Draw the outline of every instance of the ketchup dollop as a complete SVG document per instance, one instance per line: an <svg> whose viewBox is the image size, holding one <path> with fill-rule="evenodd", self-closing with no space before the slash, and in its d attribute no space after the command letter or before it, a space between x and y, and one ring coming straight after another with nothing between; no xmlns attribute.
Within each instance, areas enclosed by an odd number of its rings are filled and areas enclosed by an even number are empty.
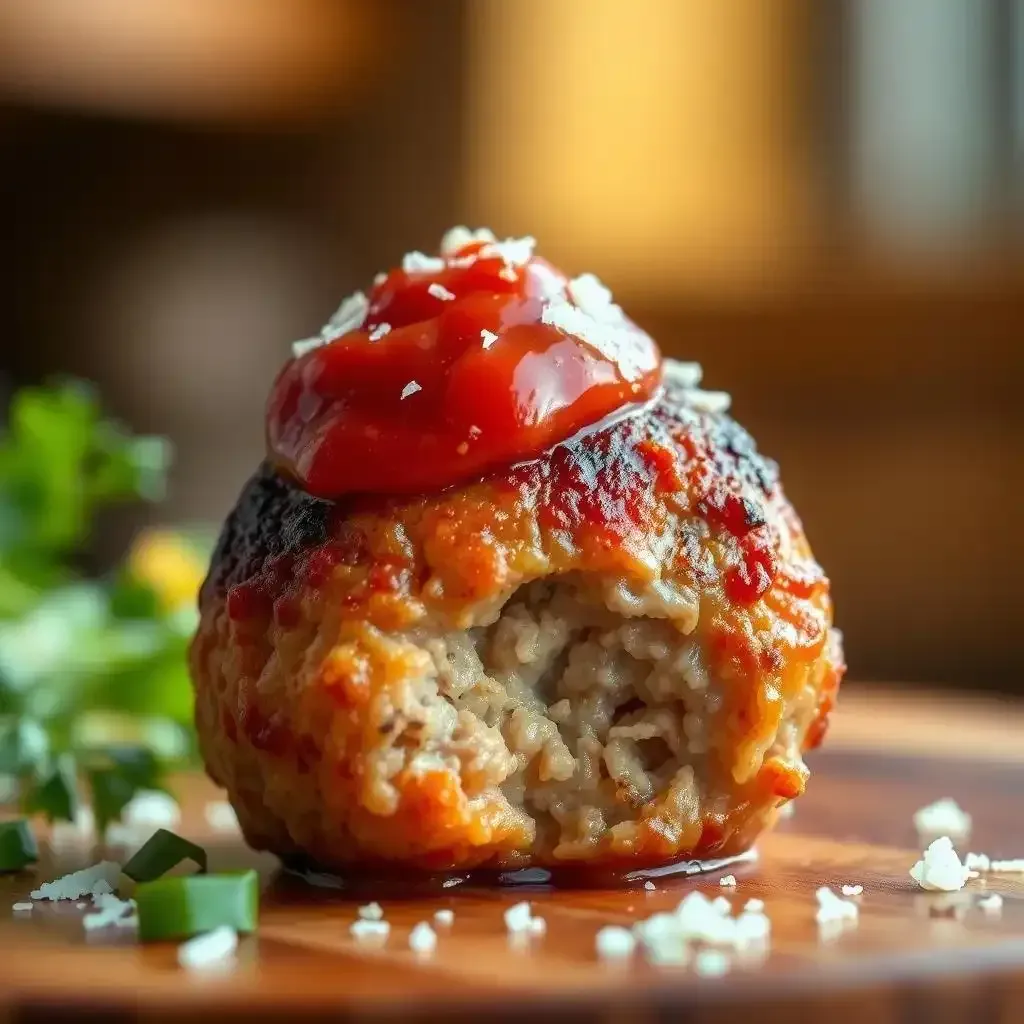
<svg viewBox="0 0 1024 1024"><path fill-rule="evenodd" d="M533 254L533 239L498 241L458 229L446 236L439 258L410 253L399 268L378 276L370 293L349 298L323 332L284 367L274 385L267 409L267 440L271 462L313 495L332 498L356 492L405 493L444 488L513 463L532 459L587 427L651 398L661 381L661 357L655 342L627 318L592 274L571 279Z"/></svg>

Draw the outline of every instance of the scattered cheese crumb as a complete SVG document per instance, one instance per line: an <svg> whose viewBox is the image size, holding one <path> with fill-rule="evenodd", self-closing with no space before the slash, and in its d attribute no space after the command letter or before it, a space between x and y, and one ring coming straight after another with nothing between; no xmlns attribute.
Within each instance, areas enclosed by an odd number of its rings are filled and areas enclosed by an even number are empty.
<svg viewBox="0 0 1024 1024"><path fill-rule="evenodd" d="M924 889L930 891L956 891L962 889L967 880L969 871L961 862L953 846L952 840L947 836L942 836L930 844L923 854L923 859L916 862L910 871L911 877Z"/></svg>
<svg viewBox="0 0 1024 1024"><path fill-rule="evenodd" d="M838 922L847 921L856 921L859 916L859 908L857 904L851 901L840 898L828 887L820 887L816 893L818 908L816 915L816 921L821 925L827 925Z"/></svg>
<svg viewBox="0 0 1024 1024"><path fill-rule="evenodd" d="M634 952L636 945L636 939L632 932L625 928L616 926L608 926L599 930L596 936L596 949L598 957L603 960L618 960L630 957Z"/></svg>
<svg viewBox="0 0 1024 1024"><path fill-rule="evenodd" d="M177 955L178 963L186 969L200 969L222 963L234 954L238 945L238 933L229 926L220 926L208 932L198 935L179 946Z"/></svg>
<svg viewBox="0 0 1024 1024"><path fill-rule="evenodd" d="M435 950L437 943L437 935L427 922L419 922L412 930L409 937L409 948L419 955L429 955Z"/></svg>
<svg viewBox="0 0 1024 1024"><path fill-rule="evenodd" d="M76 904L76 908L79 909L85 909L88 905L84 902L79 902L77 903Z"/></svg>
<svg viewBox="0 0 1024 1024"><path fill-rule="evenodd" d="M482 346L485 350L490 348L498 339L498 335L495 333L485 329L481 329Z"/></svg>
<svg viewBox="0 0 1024 1024"><path fill-rule="evenodd" d="M131 900L121 900L116 896L108 893L94 896L95 912L86 915L82 920L83 927L88 931L106 927L112 925L121 925L123 920L135 909L135 902ZM138 922L132 914L131 926Z"/></svg>
<svg viewBox="0 0 1024 1024"><path fill-rule="evenodd" d="M445 270L445 261L441 258L428 256L416 250L405 255L402 262L402 270L406 273L437 273Z"/></svg>
<svg viewBox="0 0 1024 1024"><path fill-rule="evenodd" d="M537 293L542 300L549 301L555 299L566 299L566 282L563 276L544 263L533 263L530 267L530 274L535 284Z"/></svg>
<svg viewBox="0 0 1024 1024"><path fill-rule="evenodd" d="M964 865L969 871L982 873L990 871L991 867L990 859L987 855L969 852L965 855Z"/></svg>
<svg viewBox="0 0 1024 1024"><path fill-rule="evenodd" d="M374 901L366 905L359 907L357 912L360 919L374 921L379 921L383 919L384 914L383 909L380 904Z"/></svg>
<svg viewBox="0 0 1024 1024"><path fill-rule="evenodd" d="M434 917L434 921L439 925L447 927L451 926L454 921L454 912L450 909L442 909L435 912Z"/></svg>
<svg viewBox="0 0 1024 1024"><path fill-rule="evenodd" d="M982 898L978 901L978 905L986 914L1000 914L1003 906L1003 897L995 892Z"/></svg>
<svg viewBox="0 0 1024 1024"><path fill-rule="evenodd" d="M717 896L712 902L712 906L717 910L722 913L730 914L732 909L729 899L723 896Z"/></svg>
<svg viewBox="0 0 1024 1024"><path fill-rule="evenodd" d="M390 324L383 322L377 325L369 332L368 339L371 342L377 342L390 333L392 329Z"/></svg>
<svg viewBox="0 0 1024 1024"><path fill-rule="evenodd" d="M537 241L531 236L525 236L521 238L508 238L500 242L495 241L487 243L481 248L479 254L483 259L498 258L502 260L507 268L523 266L530 261Z"/></svg>
<svg viewBox="0 0 1024 1024"><path fill-rule="evenodd" d="M326 343L322 337L316 336L296 341L291 344L293 359L299 359L309 352L314 350L322 346Z"/></svg>
<svg viewBox="0 0 1024 1024"><path fill-rule="evenodd" d="M530 923L532 919L532 914L529 902L523 901L508 908L503 915L507 931L512 934L527 932L530 928Z"/></svg>
<svg viewBox="0 0 1024 1024"><path fill-rule="evenodd" d="M952 798L943 798L932 804L918 810L913 817L914 826L919 833L926 836L954 835L960 837L966 837L970 833L972 825L972 817L962 810Z"/></svg>
<svg viewBox="0 0 1024 1024"><path fill-rule="evenodd" d="M359 941L370 940L384 940L388 937L390 930L390 924L382 920L375 920L359 919L350 925L349 931L352 936Z"/></svg>
<svg viewBox="0 0 1024 1024"><path fill-rule="evenodd" d="M22 912L31 912L33 909L33 904L30 902L15 902L12 908L15 913Z"/></svg>
<svg viewBox="0 0 1024 1024"><path fill-rule="evenodd" d="M725 975L729 971L731 964L729 957L724 953L715 949L702 949L696 956L694 967L697 974L702 977L719 977Z"/></svg>
<svg viewBox="0 0 1024 1024"><path fill-rule="evenodd" d="M666 358L663 362L663 374L665 382L687 389L697 388L702 377L702 369L699 363L687 362ZM792 803L788 803L779 808L780 816L784 813L786 807L792 807Z"/></svg>
<svg viewBox="0 0 1024 1024"><path fill-rule="evenodd" d="M406 384L401 393L401 400L404 400L417 392L422 390L422 386L415 380L412 380Z"/></svg>
<svg viewBox="0 0 1024 1024"><path fill-rule="evenodd" d="M42 884L39 889L33 890L30 895L33 900L52 900L71 899L76 900L83 896L96 892L103 893L112 891L120 876L121 866L115 861L102 861L95 865Z"/></svg>
<svg viewBox="0 0 1024 1024"><path fill-rule="evenodd" d="M846 897L853 897L861 895L864 891L862 885L856 884L854 885L846 884L841 887L842 895Z"/></svg>
<svg viewBox="0 0 1024 1024"><path fill-rule="evenodd" d="M205 804L204 815L207 824L216 831L236 831L239 827L237 816L231 804L226 801L211 801Z"/></svg>
<svg viewBox="0 0 1024 1024"><path fill-rule="evenodd" d="M548 302L541 312L542 323L555 327L565 333L576 337L595 350L604 358L616 365L619 371L627 381L637 380L644 375L645 364L640 357L644 356L643 348L637 345L635 330L615 322L600 321L563 298L555 298Z"/></svg>
<svg viewBox="0 0 1024 1024"><path fill-rule="evenodd" d="M990 871L994 873L1024 873L1024 857L1004 860L992 860L990 863Z"/></svg>
<svg viewBox="0 0 1024 1024"><path fill-rule="evenodd" d="M743 909L747 913L759 913L763 912L765 905L763 900L757 898L748 900Z"/></svg>
<svg viewBox="0 0 1024 1024"><path fill-rule="evenodd" d="M655 891L656 887L655 883L649 880L644 883L644 889L648 891Z"/></svg>
<svg viewBox="0 0 1024 1024"><path fill-rule="evenodd" d="M533 917L530 921L529 931L532 936L541 936L546 934L546 920L543 918Z"/></svg>
<svg viewBox="0 0 1024 1024"><path fill-rule="evenodd" d="M455 294L439 283L430 283L427 289L428 293L433 297L443 301L451 301L455 299Z"/></svg>
<svg viewBox="0 0 1024 1024"><path fill-rule="evenodd" d="M388 277L388 274L383 272L378 272L373 279L373 286L378 287L385 283Z"/></svg>
<svg viewBox="0 0 1024 1024"><path fill-rule="evenodd" d="M478 242L488 243L497 241L495 235L487 228L472 230L465 226L459 225L448 230L441 239L440 246L440 252L445 256L453 255L466 246Z"/></svg>
<svg viewBox="0 0 1024 1024"><path fill-rule="evenodd" d="M719 880L719 885L723 887L735 887L737 883L735 876L731 874L727 874Z"/></svg>
<svg viewBox="0 0 1024 1024"><path fill-rule="evenodd" d="M114 889L106 879L101 879L92 887L92 893L93 903L100 903L103 897L113 893Z"/></svg>
<svg viewBox="0 0 1024 1024"><path fill-rule="evenodd" d="M709 391L697 389L683 390L682 396L684 403L698 411L714 414L727 412L731 404L731 397L728 393L720 391Z"/></svg>
<svg viewBox="0 0 1024 1024"><path fill-rule="evenodd" d="M367 297L362 291L357 291L342 301L338 308L321 331L321 336L326 339L340 336L362 327L369 312L369 302Z"/></svg>

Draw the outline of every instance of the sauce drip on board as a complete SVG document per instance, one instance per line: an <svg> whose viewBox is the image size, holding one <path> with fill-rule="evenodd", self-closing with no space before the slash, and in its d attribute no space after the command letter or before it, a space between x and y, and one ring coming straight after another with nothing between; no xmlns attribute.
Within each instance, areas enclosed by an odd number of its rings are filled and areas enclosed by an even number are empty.
<svg viewBox="0 0 1024 1024"><path fill-rule="evenodd" d="M267 409L267 442L271 462L313 495L330 498L355 493L408 493L446 487L516 462L535 458L556 444L631 405L639 406L654 394L661 380L661 355L653 340L624 316L600 281L588 274L571 280L533 254L533 239L490 241L468 236L445 246L440 258L409 254L401 267L379 276L367 297L358 293L345 303L319 338L300 345L275 382Z"/></svg>

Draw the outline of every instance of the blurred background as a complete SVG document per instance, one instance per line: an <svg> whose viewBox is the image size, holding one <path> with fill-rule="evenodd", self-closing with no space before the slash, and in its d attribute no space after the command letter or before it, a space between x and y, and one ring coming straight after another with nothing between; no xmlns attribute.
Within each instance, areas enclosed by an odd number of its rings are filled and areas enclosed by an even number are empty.
<svg viewBox="0 0 1024 1024"><path fill-rule="evenodd" d="M98 381L106 406L137 430L169 435L178 451L163 520L202 521L222 518L261 455L263 399L293 340L311 334L345 295L412 247L430 251L451 224L488 225L500 235L535 234L545 255L574 273L594 270L669 354L704 363L707 386L732 391L735 414L782 465L783 480L832 579L852 677L1024 690L1019 634L1024 628L1024 492L1017 482L1024 458L1024 0L630 0L146 0L0 0L0 193L3 197L0 359L0 406L16 387L68 372Z"/></svg>

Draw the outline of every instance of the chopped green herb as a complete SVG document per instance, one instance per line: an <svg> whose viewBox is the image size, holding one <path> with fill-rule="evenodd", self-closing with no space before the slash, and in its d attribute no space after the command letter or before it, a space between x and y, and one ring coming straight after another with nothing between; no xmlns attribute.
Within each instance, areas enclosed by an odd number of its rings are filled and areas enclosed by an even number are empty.
<svg viewBox="0 0 1024 1024"><path fill-rule="evenodd" d="M141 941L181 940L225 925L245 934L254 931L257 925L259 894L258 872L249 870L244 872L164 878L140 884L135 890L139 927L139 937Z"/></svg>
<svg viewBox="0 0 1024 1024"><path fill-rule="evenodd" d="M203 874L207 869L207 854L203 848L165 829L159 829L130 859L123 867L123 873L138 883L150 882L159 878L184 861L192 860Z"/></svg>
<svg viewBox="0 0 1024 1024"><path fill-rule="evenodd" d="M17 871L38 860L38 850L34 834L28 821L20 820L0 823L0 872Z"/></svg>

